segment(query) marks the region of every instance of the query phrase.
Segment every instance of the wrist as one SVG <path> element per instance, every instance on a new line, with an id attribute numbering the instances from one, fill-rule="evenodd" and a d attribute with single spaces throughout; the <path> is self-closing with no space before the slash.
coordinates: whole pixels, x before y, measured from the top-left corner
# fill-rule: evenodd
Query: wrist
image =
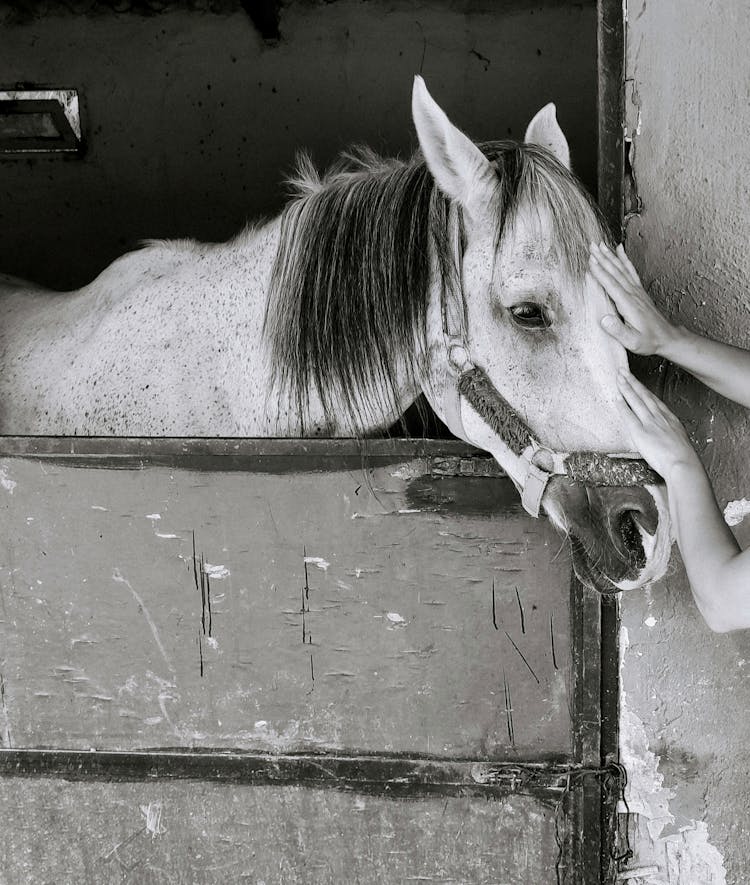
<path id="1" fill-rule="evenodd" d="M 675 486 L 684 486 L 692 484 L 698 479 L 706 478 L 705 469 L 696 452 L 691 449 L 682 453 L 673 460 L 665 469 L 663 478 L 669 489 Z"/>
<path id="2" fill-rule="evenodd" d="M 683 354 L 692 346 L 692 342 L 695 336 L 690 330 L 681 325 L 673 324 L 667 320 L 662 340 L 656 350 L 655 355 L 667 359 L 671 362 L 680 365 L 684 365 L 684 359 Z"/>

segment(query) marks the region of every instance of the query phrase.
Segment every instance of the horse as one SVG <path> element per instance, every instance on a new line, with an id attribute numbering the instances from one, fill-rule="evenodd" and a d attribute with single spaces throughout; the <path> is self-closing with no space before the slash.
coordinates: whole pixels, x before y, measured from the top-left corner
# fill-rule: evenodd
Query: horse
<path id="1" fill-rule="evenodd" d="M 455 126 L 416 76 L 412 94 L 412 114 L 420 147 L 410 159 L 383 159 L 364 147 L 348 151 L 322 177 L 303 153 L 291 182 L 292 197 L 278 218 L 249 226 L 228 242 L 152 241 L 112 262 L 91 284 L 64 294 L 7 276 L 0 277 L 0 432 L 4 434 L 251 437 L 366 436 L 392 425 L 421 394 L 454 435 L 491 454 L 524 495 L 537 468 L 470 397 L 455 387 L 463 365 L 480 366 L 484 380 L 546 451 L 616 453 L 630 446 L 617 414 L 616 372 L 627 365 L 627 353 L 599 327 L 599 319 L 613 308 L 587 270 L 590 241 L 612 241 L 600 212 L 571 170 L 569 146 L 551 103 L 534 115 L 521 142 L 506 140 L 476 144 Z M 592 485 L 549 474 L 536 490 L 536 504 L 571 540 L 575 572 L 586 585 L 613 591 L 643 586 L 665 572 L 670 550 L 669 514 L 663 488 L 653 480 L 621 487 Z"/>

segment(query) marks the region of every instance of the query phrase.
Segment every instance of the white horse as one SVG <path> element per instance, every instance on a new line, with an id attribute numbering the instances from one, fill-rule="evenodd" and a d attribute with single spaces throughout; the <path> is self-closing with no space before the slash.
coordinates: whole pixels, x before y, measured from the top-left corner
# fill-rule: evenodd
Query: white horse
<path id="1" fill-rule="evenodd" d="M 470 357 L 544 445 L 562 451 L 619 452 L 631 447 L 616 413 L 616 372 L 628 363 L 625 351 L 600 329 L 599 318 L 610 309 L 604 292 L 586 272 L 590 240 L 608 239 L 598 211 L 570 171 L 569 150 L 550 103 L 532 119 L 523 144 L 505 141 L 477 146 L 453 125 L 416 77 L 411 108 L 422 152 L 407 162 L 380 159 L 366 150 L 345 157 L 321 179 L 304 157 L 294 184 L 296 194 L 279 218 L 245 230 L 228 243 L 154 242 L 117 260 L 88 285 L 75 292 L 60 293 L 0 275 L 0 432 L 10 434 L 169 436 L 360 436 L 391 425 L 421 393 L 455 435 L 491 453 L 521 490 L 530 467 L 475 407 L 455 392 L 456 363 Z M 662 491 L 654 485 L 619 488 L 587 487 L 558 476 L 543 488 L 542 506 L 557 525 L 572 536 L 575 571 L 584 582 L 612 590 L 638 586 L 663 574 L 670 548 L 668 511 Z"/>

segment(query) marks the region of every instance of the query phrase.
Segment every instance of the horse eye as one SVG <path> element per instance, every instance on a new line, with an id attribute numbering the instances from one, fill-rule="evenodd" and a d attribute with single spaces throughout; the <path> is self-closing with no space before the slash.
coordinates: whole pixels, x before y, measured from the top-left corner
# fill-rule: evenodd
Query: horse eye
<path id="1" fill-rule="evenodd" d="M 514 305 L 510 308 L 510 312 L 515 323 L 523 328 L 532 329 L 547 329 L 551 324 L 551 320 L 546 310 L 539 304 L 527 301 Z"/>

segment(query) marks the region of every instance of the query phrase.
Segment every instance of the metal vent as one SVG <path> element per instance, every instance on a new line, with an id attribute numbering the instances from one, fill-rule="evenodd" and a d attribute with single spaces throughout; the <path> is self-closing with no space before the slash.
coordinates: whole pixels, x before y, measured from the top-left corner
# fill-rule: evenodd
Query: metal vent
<path id="1" fill-rule="evenodd" d="M 18 90 L 0 90 L 0 154 L 11 155 L 42 154 L 75 154 L 81 151 L 82 135 L 78 94 L 76 90 Z"/>

